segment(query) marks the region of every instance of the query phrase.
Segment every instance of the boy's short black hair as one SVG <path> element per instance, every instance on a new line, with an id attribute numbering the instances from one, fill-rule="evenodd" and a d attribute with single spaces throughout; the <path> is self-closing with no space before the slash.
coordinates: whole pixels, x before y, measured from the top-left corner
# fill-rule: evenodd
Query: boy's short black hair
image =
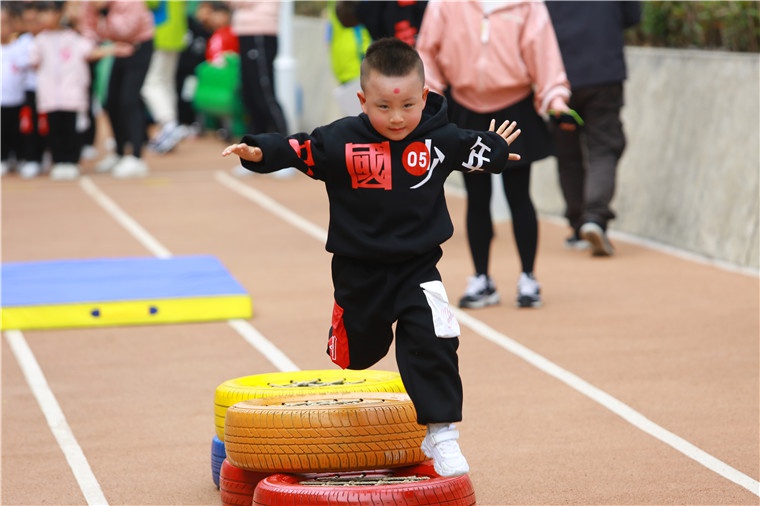
<path id="1" fill-rule="evenodd" d="M 361 65 L 361 84 L 363 88 L 370 71 L 375 71 L 385 76 L 394 77 L 405 76 L 413 72 L 417 72 L 422 82 L 425 82 L 423 62 L 415 49 L 405 42 L 394 37 L 387 37 L 376 40 L 368 47 Z"/>

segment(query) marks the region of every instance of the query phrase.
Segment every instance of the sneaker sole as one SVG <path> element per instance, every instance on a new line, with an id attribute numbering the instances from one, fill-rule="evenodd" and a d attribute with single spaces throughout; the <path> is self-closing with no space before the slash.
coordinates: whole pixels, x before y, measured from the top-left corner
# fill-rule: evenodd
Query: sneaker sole
<path id="1" fill-rule="evenodd" d="M 614 250 L 611 244 L 600 227 L 596 226 L 592 227 L 587 227 L 583 226 L 581 230 L 581 234 L 582 238 L 590 243 L 593 256 L 613 256 Z"/>
<path id="2" fill-rule="evenodd" d="M 459 307 L 462 308 L 477 309 L 493 305 L 496 305 L 500 303 L 500 297 L 498 293 L 495 293 L 478 301 L 462 302 L 460 300 Z"/>
<path id="3" fill-rule="evenodd" d="M 516 301 L 516 306 L 520 308 L 528 308 L 530 307 L 537 308 L 542 306 L 542 300 L 536 300 L 529 296 L 520 296 Z"/>

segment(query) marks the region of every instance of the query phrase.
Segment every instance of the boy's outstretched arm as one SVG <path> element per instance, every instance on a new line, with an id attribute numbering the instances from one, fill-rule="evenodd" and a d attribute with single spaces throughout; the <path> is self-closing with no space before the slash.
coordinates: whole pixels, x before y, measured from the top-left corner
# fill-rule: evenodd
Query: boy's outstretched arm
<path id="1" fill-rule="evenodd" d="M 521 134 L 521 130 L 516 128 L 517 126 L 517 122 L 506 120 L 496 129 L 494 119 L 492 119 L 489 127 L 489 131 L 495 132 L 503 138 L 509 146 Z M 521 160 L 520 154 L 510 152 L 508 159 L 511 161 Z"/>
<path id="2" fill-rule="evenodd" d="M 221 153 L 223 157 L 234 154 L 240 157 L 241 159 L 257 163 L 263 161 L 263 152 L 261 148 L 243 143 L 229 145 Z"/>

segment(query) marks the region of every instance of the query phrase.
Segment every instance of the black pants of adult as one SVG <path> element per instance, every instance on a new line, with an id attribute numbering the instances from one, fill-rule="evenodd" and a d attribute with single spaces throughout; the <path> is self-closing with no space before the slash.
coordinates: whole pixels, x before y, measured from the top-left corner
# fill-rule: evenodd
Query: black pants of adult
<path id="1" fill-rule="evenodd" d="M 21 150 L 20 148 L 21 138 L 19 126 L 20 114 L 22 106 L 4 106 L 0 107 L 0 148 L 2 161 L 9 161 L 13 154 L 17 160 L 21 160 Z"/>
<path id="2" fill-rule="evenodd" d="M 48 141 L 49 146 L 53 163 L 70 163 L 77 164 L 80 159 L 83 138 L 82 133 L 77 131 L 77 119 L 78 113 L 71 111 L 50 111 L 48 115 L 49 130 Z"/>
<path id="3" fill-rule="evenodd" d="M 446 308 L 429 301 L 436 296 L 420 285 L 434 284 L 442 290 L 441 278 L 436 266 L 442 255 L 441 249 L 437 248 L 429 253 L 399 262 L 380 262 L 334 256 L 332 260 L 332 272 L 335 294 L 335 302 L 327 351 L 333 361 L 344 368 L 360 370 L 371 367 L 387 354 L 394 338 L 393 326 L 395 322 L 395 341 L 397 366 L 406 390 L 415 405 L 419 424 L 455 422 L 462 420 L 463 389 L 458 367 L 458 324 L 455 337 L 437 337 L 443 333 L 433 318 L 446 318 Z"/>
<path id="4" fill-rule="evenodd" d="M 478 130 L 488 130 L 491 120 L 495 120 L 497 126 L 506 120 L 515 121 L 523 133 L 510 145 L 510 151 L 521 154 L 521 160 L 509 162 L 500 176 L 511 215 L 513 233 L 519 256 L 522 272 L 530 273 L 534 271 L 538 245 L 538 221 L 530 193 L 531 163 L 553 154 L 553 145 L 550 133 L 545 122 L 535 111 L 533 93 L 516 103 L 503 109 L 487 113 L 480 113 L 470 110 L 458 103 L 449 95 L 449 119 L 460 127 Z M 476 173 L 465 173 L 464 180 L 467 196 L 466 225 L 468 242 L 476 274 L 489 274 L 490 253 L 494 232 L 491 210 L 492 178 L 490 174 Z"/>
<path id="5" fill-rule="evenodd" d="M 134 53 L 128 57 L 115 58 L 113 64 L 108 84 L 107 98 L 104 106 L 107 112 L 116 144 L 116 154 L 120 155 L 131 154 L 136 157 L 141 158 L 143 146 L 146 140 L 146 114 L 140 91 L 146 77 L 153 51 L 153 41 L 149 40 L 136 45 Z M 131 146 L 131 153 L 127 153 L 127 146 Z"/>
<path id="6" fill-rule="evenodd" d="M 585 126 L 574 131 L 555 130 L 559 180 L 566 206 L 565 216 L 576 233 L 585 222 L 594 222 L 606 229 L 608 221 L 614 219 L 615 215 L 610 205 L 615 192 L 617 167 L 626 144 L 620 113 L 624 102 L 623 83 L 574 89 L 569 104 L 584 120 Z"/>
<path id="7" fill-rule="evenodd" d="M 240 50 L 241 90 L 244 105 L 248 114 L 248 133 L 252 134 L 267 133 L 276 133 L 287 134 L 287 124 L 281 107 L 276 97 L 275 87 L 274 64 L 278 49 L 277 35 L 243 35 L 238 37 Z"/>

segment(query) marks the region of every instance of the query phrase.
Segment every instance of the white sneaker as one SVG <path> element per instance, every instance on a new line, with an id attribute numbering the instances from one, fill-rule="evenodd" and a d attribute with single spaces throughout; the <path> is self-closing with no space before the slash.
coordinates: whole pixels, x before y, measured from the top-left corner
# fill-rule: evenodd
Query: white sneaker
<path id="1" fill-rule="evenodd" d="M 0 175 L 3 176 L 9 173 L 10 171 L 10 163 L 2 160 L 0 170 Z"/>
<path id="2" fill-rule="evenodd" d="M 441 423 L 428 424 L 427 434 L 420 447 L 427 457 L 434 459 L 434 469 L 439 476 L 447 477 L 463 475 L 469 473 L 469 466 L 465 458 L 462 454 L 457 441 L 459 433 L 453 424 Z"/>
<path id="3" fill-rule="evenodd" d="M 70 163 L 57 163 L 59 164 L 54 164 L 50 172 L 50 178 L 53 180 L 73 180 L 78 178 L 80 172 L 79 168 L 76 164 Z"/>
<path id="4" fill-rule="evenodd" d="M 175 122 L 171 122 L 164 125 L 159 134 L 150 144 L 151 149 L 159 153 L 167 153 L 173 150 L 179 142 L 183 140 L 187 135 L 187 128 L 183 125 L 179 125 Z"/>
<path id="5" fill-rule="evenodd" d="M 112 170 L 112 176 L 119 178 L 145 177 L 148 173 L 148 169 L 147 165 L 143 160 L 132 155 L 126 155 L 119 162 Z"/>
<path id="6" fill-rule="evenodd" d="M 95 171 L 100 173 L 107 172 L 111 172 L 118 163 L 123 158 L 115 153 L 109 154 L 99 162 L 95 166 Z"/>
<path id="7" fill-rule="evenodd" d="M 500 296 L 496 289 L 494 282 L 490 277 L 484 274 L 468 277 L 468 284 L 464 296 L 460 298 L 459 307 L 464 308 L 481 308 L 500 303 Z"/>
<path id="8" fill-rule="evenodd" d="M 39 162 L 28 161 L 23 164 L 22 165 L 19 170 L 19 174 L 21 178 L 27 179 L 36 177 L 40 174 L 41 170 L 41 166 Z"/>
<path id="9" fill-rule="evenodd" d="M 522 272 L 518 282 L 517 299 L 516 303 L 518 307 L 537 307 L 541 306 L 540 286 L 532 274 Z"/>

